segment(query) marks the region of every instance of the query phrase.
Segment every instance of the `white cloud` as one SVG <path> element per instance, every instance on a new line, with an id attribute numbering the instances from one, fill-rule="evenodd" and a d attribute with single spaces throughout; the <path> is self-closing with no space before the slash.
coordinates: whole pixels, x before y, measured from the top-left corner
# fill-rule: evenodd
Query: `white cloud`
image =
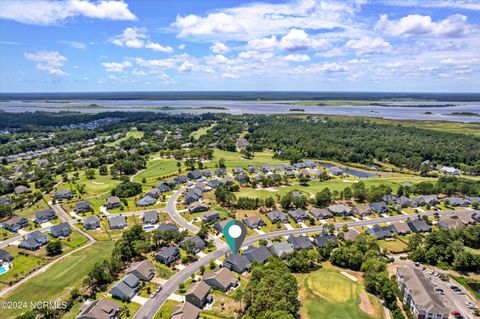
<path id="1" fill-rule="evenodd" d="M 271 37 L 267 37 L 259 39 L 255 39 L 249 40 L 247 44 L 247 48 L 253 50 L 262 50 L 260 51 L 267 50 L 272 50 L 276 48 L 277 46 L 277 37 L 272 35 Z"/>
<path id="2" fill-rule="evenodd" d="M 210 50 L 214 53 L 221 54 L 229 52 L 230 49 L 223 43 L 221 42 L 215 42 L 211 47 L 210 45 Z"/>
<path id="3" fill-rule="evenodd" d="M 104 67 L 107 72 L 123 72 L 125 68 L 129 68 L 132 67 L 132 63 L 130 61 L 126 60 L 120 63 L 116 62 L 108 62 L 102 63 L 103 68 Z"/>
<path id="4" fill-rule="evenodd" d="M 341 28 L 350 29 L 352 23 L 349 18 L 353 16 L 359 5 L 347 1 L 341 2 L 302 0 L 292 0 L 285 3 L 274 4 L 257 2 L 215 11 L 203 16 L 192 14 L 184 16 L 177 16 L 176 21 L 171 25 L 177 32 L 178 37 L 182 38 L 187 37 L 208 41 L 214 40 L 221 41 L 237 41 L 241 40 L 245 41 L 287 33 L 291 29 L 297 28 L 312 29 L 330 29 Z"/>
<path id="5" fill-rule="evenodd" d="M 348 48 L 356 50 L 357 55 L 365 55 L 380 54 L 389 52 L 392 48 L 390 44 L 379 37 L 373 38 L 367 36 L 363 38 L 358 40 L 351 40 L 347 42 L 345 46 Z"/>
<path id="6" fill-rule="evenodd" d="M 74 41 L 60 41 L 60 43 L 66 44 L 73 48 L 77 49 L 81 49 L 82 50 L 86 49 L 86 44 L 82 42 Z"/>
<path id="7" fill-rule="evenodd" d="M 18 42 L 10 41 L 6 41 L 0 40 L 0 44 L 5 45 L 19 45 L 19 43 Z"/>
<path id="8" fill-rule="evenodd" d="M 69 75 L 61 69 L 67 60 L 66 58 L 56 51 L 36 51 L 38 52 L 24 53 L 24 56 L 29 60 L 37 62 L 36 67 L 37 69 L 48 72 L 49 74 L 56 75 Z"/>
<path id="9" fill-rule="evenodd" d="M 178 47 L 179 50 L 183 50 L 187 47 L 186 46 L 185 44 L 182 44 L 178 45 Z"/>
<path id="10" fill-rule="evenodd" d="M 393 6 L 412 7 L 442 8 L 449 8 L 458 10 L 459 9 L 467 10 L 480 11 L 480 3 L 476 0 L 437 0 L 433 1 L 417 0 L 404 0 L 400 1 L 396 0 L 385 0 L 385 4 L 386 3 Z"/>
<path id="11" fill-rule="evenodd" d="M 161 52 L 170 53 L 174 50 L 169 46 L 163 46 L 157 43 L 148 40 L 147 30 L 144 28 L 128 27 L 120 34 L 108 40 L 113 44 L 121 47 L 138 48 L 147 48 L 152 50 L 156 52 Z"/>
<path id="12" fill-rule="evenodd" d="M 146 43 L 145 48 L 148 48 L 154 50 L 152 51 L 159 52 L 169 53 L 173 52 L 173 49 L 169 46 L 163 46 L 157 43 L 151 42 L 147 44 Z"/>
<path id="13" fill-rule="evenodd" d="M 318 53 L 319 56 L 322 56 L 328 58 L 342 56 L 345 54 L 343 50 L 340 48 L 333 48 L 327 51 L 322 53 Z"/>
<path id="14" fill-rule="evenodd" d="M 171 68 L 175 66 L 177 61 L 173 59 L 170 58 L 166 59 L 152 59 L 146 60 L 142 58 L 136 58 L 135 61 L 138 65 L 144 67 L 154 69 L 161 68 L 159 69 Z"/>
<path id="15" fill-rule="evenodd" d="M 438 22 L 433 22 L 430 16 L 426 16 L 416 14 L 406 16 L 398 20 L 389 20 L 388 15 L 381 15 L 374 29 L 390 36 L 423 36 L 446 37 L 456 38 L 465 36 L 475 31 L 477 29 L 472 25 L 468 24 L 466 16 L 459 14 L 452 15 L 445 19 Z"/>
<path id="16" fill-rule="evenodd" d="M 181 65 L 178 69 L 179 72 L 185 72 L 192 71 L 195 65 L 189 61 L 188 60 L 181 64 Z"/>
<path id="17" fill-rule="evenodd" d="M 55 25 L 68 19 L 80 16 L 91 18 L 110 20 L 136 20 L 136 16 L 128 9 L 128 4 L 122 1 L 115 1 L 105 0 L 94 2 L 87 0 L 68 0 L 62 1 L 30 0 L 18 1 L 12 0 L 2 0 L 0 3 L 0 18 L 13 20 L 21 23 L 39 25 Z"/>
<path id="18" fill-rule="evenodd" d="M 350 69 L 346 65 L 339 63 L 333 62 L 331 63 L 327 63 L 305 66 L 300 66 L 294 69 L 292 73 L 301 74 L 307 74 L 328 73 L 339 73 L 346 72 Z"/>
<path id="19" fill-rule="evenodd" d="M 291 54 L 284 57 L 285 60 L 291 62 L 305 62 L 310 61 L 310 57 L 308 55 L 304 54 Z"/>
<path id="20" fill-rule="evenodd" d="M 310 37 L 304 30 L 300 29 L 291 29 L 289 33 L 282 37 L 280 41 L 280 47 L 288 51 L 296 51 L 305 50 L 309 49 L 316 48 L 326 45 L 327 42 L 324 39 L 316 40 Z"/>

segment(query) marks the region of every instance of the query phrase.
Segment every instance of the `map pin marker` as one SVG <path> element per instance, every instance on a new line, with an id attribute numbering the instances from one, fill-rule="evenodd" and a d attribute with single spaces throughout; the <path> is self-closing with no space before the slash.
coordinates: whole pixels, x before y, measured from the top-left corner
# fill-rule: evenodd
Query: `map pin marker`
<path id="1" fill-rule="evenodd" d="M 223 232 L 225 238 L 231 250 L 232 254 L 237 254 L 239 250 L 242 246 L 244 240 L 247 234 L 247 230 L 245 226 L 242 222 L 235 220 L 230 220 L 225 226 Z"/>

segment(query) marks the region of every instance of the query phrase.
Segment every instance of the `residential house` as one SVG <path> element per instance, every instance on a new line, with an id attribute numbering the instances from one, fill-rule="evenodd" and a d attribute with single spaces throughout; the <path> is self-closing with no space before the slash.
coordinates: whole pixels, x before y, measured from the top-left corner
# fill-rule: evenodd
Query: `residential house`
<path id="1" fill-rule="evenodd" d="M 358 215 L 363 217 L 368 216 L 372 214 L 372 210 L 370 206 L 371 205 L 365 204 L 361 205 L 358 205 L 353 207 L 353 212 Z"/>
<path id="2" fill-rule="evenodd" d="M 185 205 L 189 205 L 193 203 L 198 201 L 200 198 L 200 196 L 193 192 L 188 192 L 185 196 L 183 202 Z"/>
<path id="3" fill-rule="evenodd" d="M 441 170 L 444 174 L 451 175 L 460 175 L 460 171 L 457 169 L 453 167 L 451 167 L 443 166 Z"/>
<path id="4" fill-rule="evenodd" d="M 327 208 L 334 216 L 344 216 L 351 215 L 352 211 L 353 210 L 349 207 L 345 205 L 341 204 L 336 204 L 338 205 L 332 205 Z"/>
<path id="5" fill-rule="evenodd" d="M 271 170 L 270 165 L 266 164 L 265 165 L 261 165 L 260 170 L 264 172 L 265 173 L 270 172 Z"/>
<path id="6" fill-rule="evenodd" d="M 292 246 L 293 246 L 294 250 L 305 249 L 311 249 L 314 247 L 313 246 L 310 240 L 307 236 L 303 235 L 296 237 L 292 235 L 290 235 L 287 240 Z"/>
<path id="7" fill-rule="evenodd" d="M 197 202 L 192 202 L 188 207 L 188 211 L 192 213 L 196 213 L 208 211 L 209 207 L 210 208 L 207 204 L 198 202 L 196 201 Z"/>
<path id="8" fill-rule="evenodd" d="M 310 210 L 310 214 L 315 218 L 318 220 L 327 219 L 333 217 L 332 213 L 327 209 L 323 208 L 317 208 L 315 207 Z"/>
<path id="9" fill-rule="evenodd" d="M 150 206 L 155 204 L 156 203 L 156 199 L 150 196 L 144 196 L 144 197 L 138 200 L 137 199 L 136 205 L 140 207 Z"/>
<path id="10" fill-rule="evenodd" d="M 150 189 L 145 193 L 145 196 L 152 197 L 153 199 L 157 199 L 161 194 L 162 193 L 158 187 L 154 187 Z"/>
<path id="11" fill-rule="evenodd" d="M 236 147 L 237 151 L 244 150 L 248 147 L 249 143 L 248 140 L 242 137 L 242 138 L 237 139 L 236 143 Z"/>
<path id="12" fill-rule="evenodd" d="M 100 228 L 100 220 L 97 216 L 93 215 L 83 219 L 83 224 L 85 229 L 90 230 L 94 230 L 98 228 Z"/>
<path id="13" fill-rule="evenodd" d="M 157 211 L 153 210 L 152 211 L 148 211 L 143 214 L 143 218 L 142 218 L 144 223 L 149 224 L 156 224 L 158 221 L 158 216 Z"/>
<path id="14" fill-rule="evenodd" d="M 243 218 L 243 223 L 247 226 L 252 229 L 258 229 L 263 226 L 265 226 L 265 222 L 263 220 L 260 216 L 251 216 L 244 219 Z"/>
<path id="15" fill-rule="evenodd" d="M 249 176 L 243 173 L 241 173 L 237 175 L 236 178 L 240 184 L 247 184 L 250 179 Z"/>
<path id="16" fill-rule="evenodd" d="M 115 302 L 113 300 L 105 298 L 100 299 L 96 300 L 87 304 L 81 308 L 80 312 L 76 318 L 77 319 L 116 319 L 121 311 L 122 308 Z"/>
<path id="17" fill-rule="evenodd" d="M 387 194 L 382 197 L 382 201 L 389 203 L 389 202 L 394 203 L 395 203 L 399 200 L 398 199 L 395 195 L 389 194 Z"/>
<path id="18" fill-rule="evenodd" d="M 410 198 L 403 196 L 402 196 L 397 200 L 397 204 L 401 207 L 406 208 L 404 207 L 409 207 L 414 206 L 414 200 L 413 202 Z"/>
<path id="19" fill-rule="evenodd" d="M 273 244 L 268 248 L 269 250 L 272 254 L 273 255 L 282 259 L 286 258 L 288 254 L 292 253 L 294 250 L 293 246 L 290 243 L 286 241 L 281 241 L 283 242 L 277 242 Z"/>
<path id="20" fill-rule="evenodd" d="M 480 204 L 480 197 L 478 197 L 466 196 L 465 198 L 468 202 L 470 204 L 476 203 L 475 202 Z"/>
<path id="21" fill-rule="evenodd" d="M 72 230 L 70 224 L 67 222 L 62 222 L 62 223 L 52 226 L 50 230 L 51 235 L 55 238 L 61 237 L 65 237 L 69 236 L 72 232 Z"/>
<path id="22" fill-rule="evenodd" d="M 188 172 L 187 177 L 192 180 L 197 180 L 203 177 L 202 176 L 202 175 L 200 171 L 196 170 Z"/>
<path id="23" fill-rule="evenodd" d="M 162 193 L 165 193 L 170 191 L 171 189 L 168 183 L 166 182 L 162 182 L 158 187 L 157 185 L 158 190 Z"/>
<path id="24" fill-rule="evenodd" d="M 375 224 L 372 228 L 368 229 L 366 233 L 370 235 L 371 235 L 375 236 L 377 240 L 379 240 L 392 237 L 392 234 L 390 228 L 387 226 L 381 226 L 377 224 Z"/>
<path id="25" fill-rule="evenodd" d="M 31 250 L 37 250 L 48 242 L 48 236 L 38 230 L 31 233 L 26 236 L 26 240 L 22 241 L 19 245 L 20 248 Z"/>
<path id="26" fill-rule="evenodd" d="M 315 238 L 314 240 L 314 244 L 318 247 L 325 247 L 329 244 L 327 243 L 332 243 L 334 247 L 337 247 L 338 245 L 338 241 L 336 236 L 334 235 L 321 234 L 321 235 Z"/>
<path id="27" fill-rule="evenodd" d="M 183 240 L 179 244 L 181 248 L 186 249 L 192 244 L 189 243 L 193 243 L 193 249 L 195 253 L 198 253 L 202 251 L 205 247 L 205 242 L 198 236 L 194 236 L 190 237 L 187 237 Z"/>
<path id="28" fill-rule="evenodd" d="M 0 263 L 9 262 L 11 262 L 14 258 L 10 253 L 2 249 L 0 249 Z"/>
<path id="29" fill-rule="evenodd" d="M 133 274 L 134 275 L 141 280 L 145 281 L 149 281 L 152 280 L 155 275 L 155 268 L 153 264 L 148 260 L 143 260 L 143 261 L 132 263 L 126 272 L 129 274 Z"/>
<path id="30" fill-rule="evenodd" d="M 201 217 L 202 221 L 206 223 L 213 221 L 220 218 L 220 215 L 218 211 L 208 211 L 204 213 L 203 213 Z"/>
<path id="31" fill-rule="evenodd" d="M 421 269 L 406 267 L 399 267 L 396 274 L 397 280 L 401 294 L 403 297 L 403 301 L 408 307 L 416 319 L 447 319 L 450 311 L 443 302 L 441 295 L 436 292 L 433 284 L 425 275 Z"/>
<path id="32" fill-rule="evenodd" d="M 239 254 L 231 254 L 224 260 L 223 265 L 223 267 L 241 274 L 249 270 L 251 265 L 250 260 L 249 262 L 248 258 L 243 255 Z"/>
<path id="33" fill-rule="evenodd" d="M 93 211 L 89 202 L 85 201 L 80 201 L 75 204 L 75 211 L 78 213 L 85 213 L 91 211 Z"/>
<path id="34" fill-rule="evenodd" d="M 116 215 L 108 218 L 108 220 L 109 228 L 113 230 L 114 229 L 122 229 L 126 227 L 127 227 L 127 222 L 125 216 L 121 215 Z"/>
<path id="35" fill-rule="evenodd" d="M 308 217 L 306 213 L 303 209 L 299 208 L 296 208 L 298 209 L 288 211 L 288 214 L 298 223 L 302 222 L 307 219 L 308 219 Z"/>
<path id="36" fill-rule="evenodd" d="M 431 227 L 427 224 L 425 220 L 421 219 L 416 219 L 412 220 L 407 220 L 407 224 L 413 232 L 427 232 L 431 231 Z"/>
<path id="37" fill-rule="evenodd" d="M 179 230 L 177 225 L 172 223 L 161 223 L 163 224 L 159 224 L 156 230 L 160 232 L 167 231 L 176 231 L 178 232 Z"/>
<path id="38" fill-rule="evenodd" d="M 207 183 L 207 185 L 211 188 L 216 188 L 220 185 L 220 181 L 217 179 L 211 179 L 213 180 L 209 180 Z"/>
<path id="39" fill-rule="evenodd" d="M 435 205 L 439 203 L 439 201 L 436 195 L 422 195 L 418 197 L 420 198 L 419 199 L 425 203 L 426 206 L 426 204 L 431 205 Z"/>
<path id="40" fill-rule="evenodd" d="M 401 235 L 405 235 L 411 232 L 411 230 L 409 226 L 405 223 L 401 222 L 396 221 L 398 222 L 393 222 L 389 227 L 391 232 L 397 233 L 397 234 Z"/>
<path id="41" fill-rule="evenodd" d="M 227 175 L 227 170 L 224 168 L 219 168 L 215 170 L 215 174 L 219 176 L 223 176 Z"/>
<path id="42" fill-rule="evenodd" d="M 38 211 L 35 215 L 35 222 L 39 224 L 44 223 L 57 218 L 57 216 L 54 210 L 52 209 L 48 209 L 46 210 Z"/>
<path id="43" fill-rule="evenodd" d="M 213 297 L 210 293 L 211 288 L 208 284 L 203 281 L 199 281 L 199 282 L 191 284 L 191 288 L 187 292 L 185 296 L 186 301 L 201 309 L 207 304 L 211 303 L 213 301 Z"/>
<path id="44" fill-rule="evenodd" d="M 214 228 L 217 232 L 222 233 L 223 233 L 224 228 L 226 224 L 232 220 L 233 219 L 227 219 L 225 220 L 218 221 L 214 224 Z"/>
<path id="45" fill-rule="evenodd" d="M 55 192 L 53 197 L 56 199 L 69 199 L 73 197 L 74 195 L 75 194 L 71 191 L 67 189 L 62 189 Z"/>
<path id="46" fill-rule="evenodd" d="M 247 169 L 249 173 L 258 173 L 258 169 L 257 168 L 253 166 L 249 166 Z"/>
<path id="47" fill-rule="evenodd" d="M 179 304 L 178 304 L 174 307 L 170 317 L 170 319 L 198 319 L 201 311 L 202 310 L 188 302 L 184 302 Z"/>
<path id="48" fill-rule="evenodd" d="M 243 172 L 243 168 L 237 167 L 236 167 L 232 169 L 233 174 L 237 175 L 238 174 L 242 173 Z"/>
<path id="49" fill-rule="evenodd" d="M 452 196 L 445 199 L 445 203 L 447 203 L 451 206 L 457 207 L 458 206 L 467 207 L 469 204 L 468 200 L 464 198 Z"/>
<path id="50" fill-rule="evenodd" d="M 135 275 L 130 273 L 125 276 L 119 281 L 114 285 L 110 291 L 112 297 L 122 300 L 126 301 L 130 301 L 136 294 L 141 288 L 140 279 Z"/>
<path id="51" fill-rule="evenodd" d="M 182 176 L 177 176 L 173 178 L 173 182 L 177 185 L 183 184 L 187 182 L 189 178 L 187 176 L 181 175 Z"/>
<path id="52" fill-rule="evenodd" d="M 458 216 L 452 215 L 454 216 L 449 216 L 442 218 L 441 219 L 436 225 L 438 228 L 446 230 L 451 230 L 464 227 L 465 225 L 459 218 Z"/>
<path id="53" fill-rule="evenodd" d="M 221 268 L 214 271 L 208 271 L 203 274 L 202 279 L 203 281 L 212 287 L 217 289 L 223 292 L 226 292 L 233 288 L 237 287 L 239 283 L 238 279 L 234 275 L 229 269 L 225 268 Z"/>
<path id="54" fill-rule="evenodd" d="M 105 201 L 105 207 L 108 209 L 114 209 L 120 207 L 121 202 L 119 198 L 115 196 L 110 196 L 112 197 L 108 197 Z"/>
<path id="55" fill-rule="evenodd" d="M 360 234 L 355 228 L 351 228 L 346 232 L 344 234 L 344 239 L 347 241 L 355 241 Z"/>
<path id="56" fill-rule="evenodd" d="M 382 201 L 378 202 L 374 202 L 369 204 L 370 207 L 372 211 L 377 213 L 380 214 L 384 214 L 388 212 L 388 206 L 386 202 L 385 201 Z"/>
<path id="57" fill-rule="evenodd" d="M 23 185 L 19 185 L 14 188 L 14 192 L 17 196 L 21 194 L 29 192 L 30 190 L 29 188 Z"/>
<path id="58" fill-rule="evenodd" d="M 265 246 L 261 245 L 258 248 L 251 246 L 247 248 L 244 252 L 244 256 L 247 257 L 248 260 L 253 263 L 254 262 L 264 263 L 272 256 L 268 249 Z"/>
<path id="59" fill-rule="evenodd" d="M 209 177 L 213 176 L 213 172 L 211 170 L 207 169 L 206 169 L 202 171 L 202 175 L 205 177 Z"/>
<path id="60" fill-rule="evenodd" d="M 26 218 L 18 216 L 15 215 L 6 221 L 2 222 L 2 227 L 10 231 L 15 233 L 20 229 L 24 228 L 28 225 L 28 221 Z"/>
<path id="61" fill-rule="evenodd" d="M 171 247 L 163 247 L 156 253 L 155 258 L 161 263 L 167 265 L 169 265 L 177 260 L 181 258 L 181 254 L 178 248 L 173 246 L 169 246 Z"/>
<path id="62" fill-rule="evenodd" d="M 274 224 L 278 223 L 276 222 L 284 223 L 288 223 L 288 219 L 286 215 L 284 213 L 277 210 L 272 210 L 274 211 L 267 212 L 266 215 L 269 220 Z"/>

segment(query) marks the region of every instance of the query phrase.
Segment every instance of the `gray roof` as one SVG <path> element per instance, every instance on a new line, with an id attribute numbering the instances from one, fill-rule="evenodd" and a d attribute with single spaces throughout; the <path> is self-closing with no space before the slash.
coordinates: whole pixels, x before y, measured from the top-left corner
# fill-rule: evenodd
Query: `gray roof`
<path id="1" fill-rule="evenodd" d="M 434 291 L 434 287 L 432 283 L 424 274 L 420 269 L 405 267 L 401 267 L 396 269 L 400 276 L 404 281 L 405 285 L 405 289 L 412 297 L 412 298 L 419 310 L 429 312 L 435 314 L 441 314 L 448 315 L 449 311 L 444 304 L 439 294 Z"/>
<path id="2" fill-rule="evenodd" d="M 290 235 L 287 240 L 288 240 L 289 243 L 292 244 L 295 250 L 300 249 L 309 249 L 313 247 L 313 246 L 310 240 L 307 236 L 301 235 L 297 237 Z"/>
<path id="3" fill-rule="evenodd" d="M 157 211 L 148 211 L 144 213 L 143 218 L 144 222 L 151 222 L 156 223 L 158 220 L 158 216 Z"/>
<path id="4" fill-rule="evenodd" d="M 270 252 L 274 255 L 278 257 L 283 258 L 290 253 L 294 251 L 293 247 L 290 243 L 286 241 L 281 241 L 283 242 L 278 242 L 269 247 Z"/>
<path id="5" fill-rule="evenodd" d="M 91 303 L 85 308 L 80 312 L 77 318 L 87 318 L 104 319 L 108 319 L 115 318 L 117 313 L 120 311 L 121 307 L 117 303 L 110 299 L 102 298 L 97 300 L 96 300 Z"/>
<path id="6" fill-rule="evenodd" d="M 160 224 L 157 228 L 158 231 L 162 231 L 173 230 L 177 231 L 179 230 L 177 225 L 170 223 L 162 223 L 164 224 Z"/>
<path id="7" fill-rule="evenodd" d="M 293 218 L 296 220 L 303 220 L 308 218 L 307 214 L 306 213 L 303 209 L 299 208 L 295 209 L 297 210 L 292 210 L 288 211 L 288 214 Z"/>
<path id="8" fill-rule="evenodd" d="M 250 261 L 244 255 L 238 254 L 230 254 L 224 261 L 223 265 L 229 264 L 233 265 L 238 269 L 242 270 L 246 270 L 251 267 L 250 266 Z"/>
<path id="9" fill-rule="evenodd" d="M 327 209 L 323 208 L 322 209 L 314 207 L 310 210 L 310 214 L 316 218 L 317 219 L 322 219 L 332 217 L 332 216 L 331 212 Z"/>
<path id="10" fill-rule="evenodd" d="M 284 223 L 288 222 L 288 219 L 284 213 L 276 210 L 274 210 L 266 213 L 268 219 L 272 222 L 278 222 L 276 221 L 284 222 Z"/>
<path id="11" fill-rule="evenodd" d="M 100 220 L 97 216 L 93 215 L 88 217 L 84 219 L 83 218 L 83 223 L 84 225 L 87 224 L 99 223 L 100 221 Z"/>
<path id="12" fill-rule="evenodd" d="M 410 227 L 412 231 L 417 232 L 426 232 L 431 230 L 430 226 L 422 219 L 414 219 L 416 220 L 411 220 L 407 221 L 408 226 Z"/>
<path id="13" fill-rule="evenodd" d="M 125 216 L 121 215 L 116 215 L 108 218 L 108 222 L 110 227 L 113 228 L 126 225 L 126 220 Z"/>
<path id="14" fill-rule="evenodd" d="M 271 254 L 265 246 L 262 245 L 257 248 L 253 247 L 248 247 L 250 248 L 244 251 L 244 255 L 252 262 L 258 262 L 262 263 L 268 260 L 271 256 Z"/>

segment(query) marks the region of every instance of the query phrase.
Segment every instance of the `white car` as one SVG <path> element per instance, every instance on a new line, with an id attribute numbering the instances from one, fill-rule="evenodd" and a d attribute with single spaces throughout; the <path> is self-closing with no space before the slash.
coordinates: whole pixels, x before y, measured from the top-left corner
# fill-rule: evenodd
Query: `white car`
<path id="1" fill-rule="evenodd" d="M 474 309 L 476 308 L 475 304 L 469 301 L 467 301 L 466 304 L 469 309 Z"/>
<path id="2" fill-rule="evenodd" d="M 156 290 L 155 292 L 153 292 L 150 296 L 151 299 L 155 298 L 155 297 L 157 294 Z"/>

